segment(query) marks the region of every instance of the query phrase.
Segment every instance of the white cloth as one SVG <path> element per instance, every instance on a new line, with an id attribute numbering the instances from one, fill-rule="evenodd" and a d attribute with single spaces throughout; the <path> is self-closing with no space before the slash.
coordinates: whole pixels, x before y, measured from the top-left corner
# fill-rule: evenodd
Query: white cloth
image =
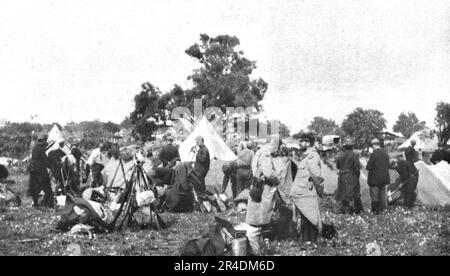
<path id="1" fill-rule="evenodd" d="M 104 166 L 105 159 L 106 159 L 102 152 L 101 152 L 100 148 L 97 148 L 93 150 L 89 157 L 87 161 L 87 164 L 91 165 L 91 166 L 96 163 L 99 164 L 103 164 Z"/>

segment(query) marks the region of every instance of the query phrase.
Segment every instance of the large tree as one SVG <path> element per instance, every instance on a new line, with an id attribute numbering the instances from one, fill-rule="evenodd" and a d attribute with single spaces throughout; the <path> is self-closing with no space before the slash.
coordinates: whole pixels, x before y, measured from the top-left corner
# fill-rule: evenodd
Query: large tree
<path id="1" fill-rule="evenodd" d="M 355 109 L 352 113 L 348 114 L 342 124 L 342 128 L 345 133 L 349 136 L 355 139 L 357 146 L 365 146 L 369 142 L 371 138 L 379 136 L 379 135 L 386 126 L 386 121 L 383 116 L 383 113 L 377 110 L 367 109 L 359 108 Z"/>
<path id="2" fill-rule="evenodd" d="M 130 115 L 130 120 L 134 127 L 132 134 L 135 138 L 145 141 L 150 140 L 153 133 L 158 127 L 166 125 L 166 122 L 169 118 L 167 107 L 170 98 L 162 95 L 161 90 L 149 82 L 146 82 L 141 85 L 141 92 L 134 97 L 135 107 L 134 111 Z"/>
<path id="3" fill-rule="evenodd" d="M 226 107 L 255 107 L 258 111 L 261 107 L 260 102 L 263 98 L 268 86 L 266 82 L 261 78 L 254 80 L 249 78 L 256 66 L 256 62 L 248 59 L 244 56 L 244 52 L 236 49 L 240 43 L 239 39 L 234 36 L 224 35 L 220 35 L 216 37 L 210 37 L 206 34 L 200 34 L 200 43 L 196 43 L 188 48 L 185 52 L 200 63 L 201 67 L 194 70 L 193 74 L 187 78 L 193 82 L 193 88 L 186 91 L 186 101 L 188 107 L 193 111 L 193 99 L 203 99 L 205 107 L 220 107 L 224 112 Z"/>
<path id="4" fill-rule="evenodd" d="M 394 132 L 399 132 L 403 134 L 404 136 L 408 138 L 413 134 L 418 131 L 422 130 L 426 128 L 426 124 L 425 121 L 419 121 L 415 113 L 409 111 L 406 115 L 403 111 L 399 116 L 398 119 L 393 127 Z"/>
<path id="5" fill-rule="evenodd" d="M 438 128 L 440 134 L 440 138 L 445 144 L 450 138 L 450 103 L 439 102 L 436 107 L 436 115 L 435 119 L 436 125 Z"/>
<path id="6" fill-rule="evenodd" d="M 188 48 L 185 53 L 199 62 L 201 66 L 193 71 L 193 73 L 187 78 L 193 82 L 193 87 L 185 90 L 177 84 L 167 93 L 163 93 L 155 86 L 148 82 L 142 84 L 142 91 L 134 97 L 135 107 L 129 118 L 134 127 L 133 132 L 133 137 L 145 140 L 150 139 L 154 131 L 160 127 L 165 126 L 172 110 L 177 107 L 187 107 L 193 115 L 194 107 L 194 99 L 202 99 L 203 107 L 219 107 L 224 113 L 227 107 L 253 107 L 258 110 L 261 108 L 260 102 L 263 98 L 267 88 L 267 83 L 260 78 L 256 80 L 250 79 L 250 75 L 256 67 L 256 62 L 245 58 L 243 52 L 236 49 L 240 43 L 236 36 L 222 35 L 212 38 L 205 34 L 200 34 L 200 43 L 196 43 Z"/>
<path id="7" fill-rule="evenodd" d="M 308 125 L 308 129 L 315 132 L 321 136 L 332 134 L 337 134 L 339 131 L 339 127 L 334 120 L 328 119 L 321 117 L 314 117 L 309 126 Z"/>

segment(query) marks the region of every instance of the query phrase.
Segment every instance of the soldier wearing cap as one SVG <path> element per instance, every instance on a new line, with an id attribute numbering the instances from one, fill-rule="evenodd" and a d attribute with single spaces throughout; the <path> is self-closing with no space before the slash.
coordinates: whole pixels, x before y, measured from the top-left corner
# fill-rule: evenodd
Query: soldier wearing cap
<path id="1" fill-rule="evenodd" d="M 163 146 L 159 155 L 159 158 L 163 165 L 163 167 L 173 168 L 176 164 L 176 161 L 180 160 L 180 156 L 178 150 L 178 148 L 174 145 L 173 144 L 173 138 L 170 136 L 166 138 L 167 144 Z"/>
<path id="2" fill-rule="evenodd" d="M 385 150 L 381 149 L 380 142 L 376 137 L 371 142 L 374 150 L 370 157 L 366 166 L 366 168 L 368 171 L 368 177 L 367 181 L 369 186 L 371 200 L 372 202 L 372 211 L 374 214 L 378 214 L 383 211 L 386 205 L 386 190 L 385 186 L 390 184 L 389 165 L 390 167 L 389 157 Z"/>
<path id="3" fill-rule="evenodd" d="M 37 141 L 32 150 L 30 168 L 29 190 L 29 194 L 32 198 L 33 202 L 33 207 L 38 208 L 39 204 L 38 200 L 40 191 L 43 190 L 45 194 L 42 203 L 43 206 L 53 208 L 53 192 L 51 187 L 49 175 L 47 169 L 51 169 L 51 165 L 49 160 L 46 154 L 47 141 L 48 137 L 47 134 L 39 134 Z"/>
<path id="4" fill-rule="evenodd" d="M 363 212 L 363 208 L 361 200 L 360 187 L 359 179 L 361 166 L 360 164 L 358 155 L 353 152 L 353 143 L 352 139 L 348 138 L 344 140 L 342 152 L 339 154 L 336 165 L 339 170 L 338 182 L 336 194 L 336 201 L 341 202 L 341 213 L 351 213 L 355 212 L 357 214 Z"/>

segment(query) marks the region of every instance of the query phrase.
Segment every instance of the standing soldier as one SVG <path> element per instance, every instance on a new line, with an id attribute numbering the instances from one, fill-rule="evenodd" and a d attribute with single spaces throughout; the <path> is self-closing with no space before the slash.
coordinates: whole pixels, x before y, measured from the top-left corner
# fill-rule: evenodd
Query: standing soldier
<path id="1" fill-rule="evenodd" d="M 272 154 L 278 150 L 279 146 L 279 136 L 274 135 L 268 139 L 266 144 L 261 146 L 259 150 L 255 154 L 253 158 L 251 167 L 253 175 L 259 180 L 254 183 L 250 191 L 250 195 L 248 200 L 248 204 L 245 222 L 250 225 L 258 227 L 262 227 L 270 223 L 276 204 L 279 200 L 276 193 L 278 184 L 279 184 L 278 174 L 274 166 Z M 257 183 L 261 183 L 261 187 L 256 186 Z"/>
<path id="2" fill-rule="evenodd" d="M 343 147 L 343 151 L 339 154 L 336 165 L 339 170 L 338 182 L 336 194 L 336 201 L 341 202 L 341 213 L 351 213 L 355 212 L 357 214 L 363 212 L 363 208 L 361 200 L 359 177 L 361 168 L 358 155 L 353 152 L 353 141 L 349 138 L 344 141 Z M 354 203 L 350 207 L 350 202 Z"/>
<path id="3" fill-rule="evenodd" d="M 320 191 L 317 191 L 315 182 L 320 182 L 321 176 L 321 171 L 320 156 L 313 144 L 315 140 L 313 137 L 305 137 L 301 139 L 300 145 L 301 149 L 304 153 L 301 156 L 299 161 L 292 159 L 297 166 L 297 173 L 290 191 L 290 196 L 294 206 L 294 221 L 298 223 L 300 219 L 300 238 L 302 242 L 316 242 L 320 232 L 322 231 L 321 215 L 319 201 Z"/>
<path id="4" fill-rule="evenodd" d="M 92 180 L 91 187 L 94 188 L 98 187 L 102 185 L 103 185 L 103 178 L 101 172 L 103 170 L 106 157 L 104 156 L 106 153 L 106 146 L 104 143 L 100 143 L 98 148 L 94 149 L 90 155 L 87 161 L 86 166 L 86 174 L 83 180 L 83 183 L 86 183 L 91 170 L 92 170 Z"/>
<path id="5" fill-rule="evenodd" d="M 415 162 L 419 161 L 419 155 L 417 151 L 415 149 L 416 142 L 413 138 L 413 140 L 411 140 L 410 145 L 405 151 L 405 158 L 409 165 L 409 170 L 416 176 L 414 177 L 413 177 L 409 183 L 409 187 L 417 187 L 419 175 L 419 171 L 417 169 L 414 164 Z M 408 205 L 412 199 L 409 198 L 410 193 L 408 193 Z M 415 192 L 415 188 L 414 189 Z"/>
<path id="6" fill-rule="evenodd" d="M 198 176 L 201 183 L 201 187 L 198 190 L 199 193 L 203 194 L 206 189 L 205 178 L 209 170 L 210 166 L 210 156 L 208 148 L 205 146 L 203 137 L 199 136 L 196 139 L 196 144 L 198 148 L 196 150 L 196 154 L 194 167 L 194 171 L 197 175 Z"/>
<path id="7" fill-rule="evenodd" d="M 368 171 L 368 182 L 372 204 L 372 211 L 374 214 L 378 214 L 383 211 L 386 205 L 386 190 L 385 186 L 390 183 L 389 166 L 390 166 L 388 154 L 380 147 L 380 141 L 375 138 L 371 142 L 373 148 L 373 152 L 370 157 L 366 166 L 366 168 Z"/>
<path id="8" fill-rule="evenodd" d="M 46 154 L 47 141 L 48 137 L 46 134 L 40 134 L 37 141 L 32 150 L 31 162 L 30 167 L 29 192 L 33 201 L 33 207 L 38 209 L 39 205 L 38 201 L 40 192 L 42 189 L 45 193 L 42 203 L 42 205 L 46 207 L 53 208 L 53 192 L 51 187 L 49 175 L 47 169 L 52 169 L 48 158 Z"/>

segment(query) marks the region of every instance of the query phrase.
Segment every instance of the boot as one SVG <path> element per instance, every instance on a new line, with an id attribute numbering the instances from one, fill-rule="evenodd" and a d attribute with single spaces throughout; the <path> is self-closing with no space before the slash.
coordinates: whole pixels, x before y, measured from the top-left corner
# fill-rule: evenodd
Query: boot
<path id="1" fill-rule="evenodd" d="M 371 210 L 373 214 L 378 215 L 380 210 L 380 203 L 378 202 L 372 202 L 372 206 Z"/>
<path id="2" fill-rule="evenodd" d="M 354 201 L 355 212 L 358 216 L 360 213 L 364 213 L 364 209 L 362 203 L 361 198 L 355 198 Z"/>
<path id="3" fill-rule="evenodd" d="M 349 212 L 349 202 L 345 200 L 344 199 L 341 203 L 340 213 L 343 214 L 348 214 Z"/>
<path id="4" fill-rule="evenodd" d="M 32 207 L 36 209 L 39 209 L 39 195 L 33 194 L 32 197 L 33 203 Z"/>

